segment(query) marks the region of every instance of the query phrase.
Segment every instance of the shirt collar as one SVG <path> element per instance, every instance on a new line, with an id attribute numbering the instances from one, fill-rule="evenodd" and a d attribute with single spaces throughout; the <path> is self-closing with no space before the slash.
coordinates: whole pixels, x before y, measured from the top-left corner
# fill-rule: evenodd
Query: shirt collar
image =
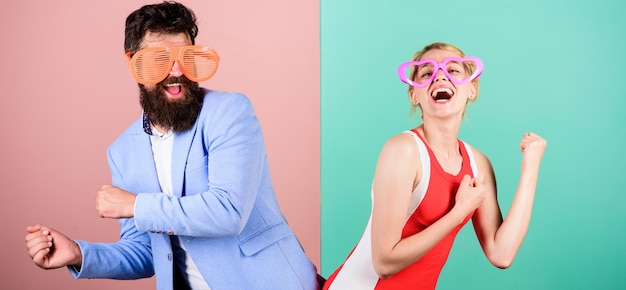
<path id="1" fill-rule="evenodd" d="M 144 112 L 142 117 L 143 121 L 143 131 L 147 134 L 151 136 L 162 138 L 168 137 L 172 135 L 173 133 L 171 129 L 167 132 L 165 133 L 161 133 L 152 126 L 145 112 Z"/>
<path id="2" fill-rule="evenodd" d="M 144 112 L 142 117 L 143 119 L 143 129 L 145 133 L 149 135 L 153 135 L 152 130 L 152 128 L 149 120 L 145 112 Z"/>

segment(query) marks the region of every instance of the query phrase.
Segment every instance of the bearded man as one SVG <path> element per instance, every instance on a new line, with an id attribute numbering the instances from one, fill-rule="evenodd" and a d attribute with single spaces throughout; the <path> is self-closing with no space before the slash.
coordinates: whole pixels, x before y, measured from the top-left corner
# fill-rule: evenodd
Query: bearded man
<path id="1" fill-rule="evenodd" d="M 35 263 L 43 269 L 66 267 L 75 278 L 137 279 L 156 275 L 157 289 L 319 289 L 315 267 L 305 254 L 279 208 L 271 180 L 261 128 L 248 98 L 241 94 L 215 91 L 199 87 L 198 82 L 208 80 L 217 70 L 219 58 L 213 48 L 194 44 L 198 29 L 194 13 L 180 3 L 164 2 L 145 6 L 130 14 L 126 21 L 124 45 L 131 73 L 139 85 L 142 114 L 108 149 L 108 158 L 113 184 L 103 186 L 96 192 L 96 210 L 102 218 L 118 219 L 121 229 L 119 241 L 112 243 L 95 243 L 72 239 L 48 226 L 37 224 L 27 228 L 26 242 L 29 254 Z"/>

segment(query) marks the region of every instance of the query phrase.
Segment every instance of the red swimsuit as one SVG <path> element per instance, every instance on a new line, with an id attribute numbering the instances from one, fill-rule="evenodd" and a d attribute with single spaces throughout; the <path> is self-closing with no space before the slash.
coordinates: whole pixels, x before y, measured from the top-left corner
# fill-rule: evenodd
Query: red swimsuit
<path id="1" fill-rule="evenodd" d="M 363 289 L 399 289 L 403 290 L 412 289 L 435 289 L 438 277 L 446 261 L 457 233 L 469 221 L 471 214 L 462 223 L 454 229 L 420 259 L 416 262 L 386 280 L 380 279 L 375 272 L 371 260 L 371 217 L 364 234 L 361 240 L 343 264 L 329 277 L 323 289 L 348 289 L 352 290 Z M 413 193 L 414 199 L 413 206 L 418 206 L 408 218 L 402 232 L 402 239 L 420 232 L 441 218 L 453 208 L 455 200 L 455 195 L 463 176 L 467 174 L 474 177 L 475 167 L 473 156 L 468 145 L 459 140 L 459 146 L 462 159 L 462 167 L 459 173 L 453 175 L 445 172 L 426 143 L 414 129 L 411 133 L 420 147 L 420 154 L 422 161 L 423 174 L 420 183 Z"/>

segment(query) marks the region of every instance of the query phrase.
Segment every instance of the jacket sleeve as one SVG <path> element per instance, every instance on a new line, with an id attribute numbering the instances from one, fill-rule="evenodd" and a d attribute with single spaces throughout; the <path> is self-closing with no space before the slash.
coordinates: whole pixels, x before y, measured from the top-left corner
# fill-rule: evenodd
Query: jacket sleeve
<path id="1" fill-rule="evenodd" d="M 112 243 L 93 243 L 77 240 L 83 256 L 83 262 L 81 268 L 68 267 L 72 275 L 76 278 L 101 278 L 124 279 L 134 279 L 150 277 L 154 274 L 153 260 L 151 250 L 150 238 L 147 233 L 138 231 L 135 226 L 134 219 L 119 219 L 120 231 L 120 237 L 119 241 Z M 118 170 L 109 153 L 109 164 L 112 176 L 112 180 L 113 184 L 119 187 L 124 187 Z"/>
<path id="2" fill-rule="evenodd" d="M 191 145 L 189 158 L 185 171 L 185 196 L 181 197 L 161 194 L 139 193 L 135 205 L 135 221 L 137 228 L 141 231 L 198 237 L 221 237 L 238 235 L 243 229 L 247 222 L 254 205 L 259 189 L 266 165 L 265 147 L 260 126 L 249 100 L 242 94 L 227 93 L 227 97 L 219 98 L 219 102 L 213 101 L 205 106 L 211 109 L 199 118 L 195 138 Z M 185 150 L 189 148 L 175 148 L 173 150 Z"/>

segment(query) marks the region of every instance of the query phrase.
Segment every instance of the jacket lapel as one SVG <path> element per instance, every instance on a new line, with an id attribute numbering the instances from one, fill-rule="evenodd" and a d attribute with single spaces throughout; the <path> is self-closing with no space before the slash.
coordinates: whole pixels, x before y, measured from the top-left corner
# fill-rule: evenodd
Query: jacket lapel
<path id="1" fill-rule="evenodd" d="M 161 191 L 153 155 L 152 147 L 149 135 L 146 134 L 140 126 L 136 126 L 137 130 L 133 133 L 132 137 L 133 139 L 131 149 L 134 153 L 129 157 L 137 160 L 131 164 L 138 166 L 133 172 L 141 172 L 141 178 L 137 179 L 143 192 L 159 192 Z"/>
<path id="2" fill-rule="evenodd" d="M 189 156 L 189 152 L 196 132 L 197 126 L 195 126 L 191 129 L 180 133 L 175 134 L 172 155 L 172 186 L 173 194 L 180 197 L 183 196 L 184 187 L 183 187 L 185 175 L 185 170 Z"/>

